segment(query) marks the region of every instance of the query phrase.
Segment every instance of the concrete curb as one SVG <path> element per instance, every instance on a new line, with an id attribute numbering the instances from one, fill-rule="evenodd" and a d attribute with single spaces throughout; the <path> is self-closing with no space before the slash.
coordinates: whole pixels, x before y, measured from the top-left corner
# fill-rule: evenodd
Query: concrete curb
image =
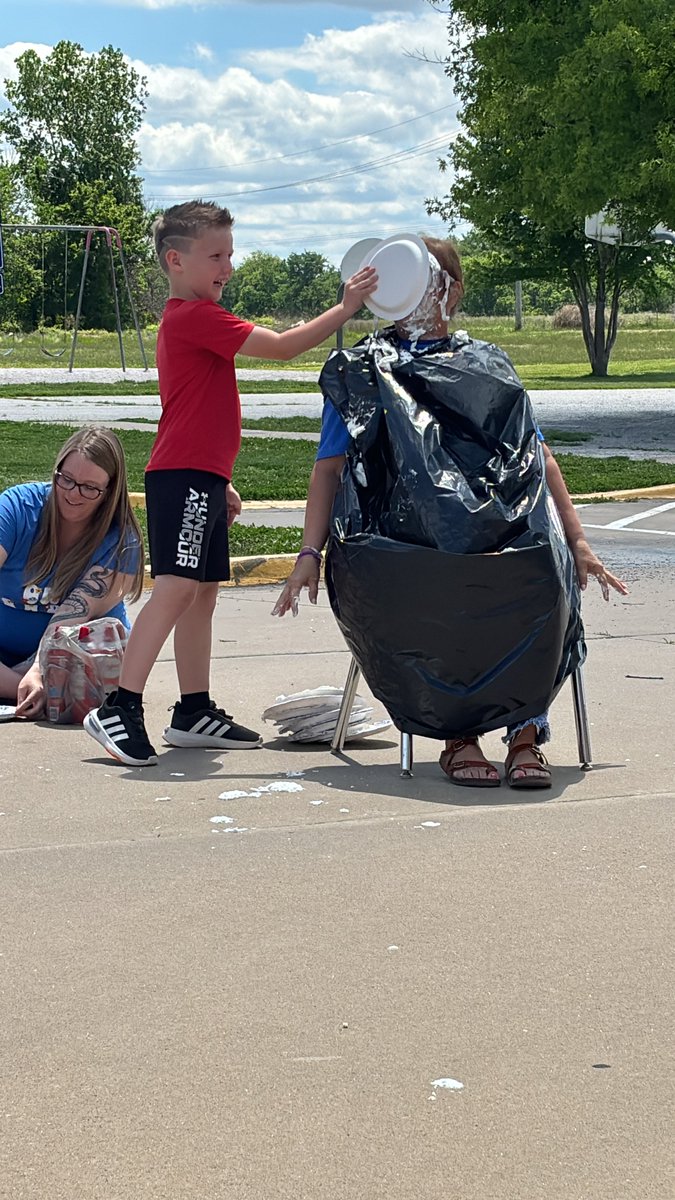
<path id="1" fill-rule="evenodd" d="M 234 557 L 230 559 L 231 579 L 220 583 L 220 588 L 235 588 L 243 586 L 266 585 L 280 585 L 286 582 L 296 561 L 296 554 L 279 554 L 266 556 L 250 556 Z M 152 589 L 153 581 L 149 573 L 149 567 L 146 567 L 145 589 Z"/>
<path id="2" fill-rule="evenodd" d="M 658 485 L 652 487 L 631 489 L 608 492 L 598 492 L 572 496 L 573 502 L 585 502 L 592 501 L 596 502 L 659 498 L 664 497 L 675 497 L 675 483 Z"/>
<path id="3" fill-rule="evenodd" d="M 249 511 L 274 510 L 301 510 L 305 508 L 306 500 L 267 500 L 265 501 L 245 501 L 242 506 L 244 510 Z M 144 493 L 133 492 L 129 494 L 132 507 L 145 509 L 146 505 L 145 497 Z"/>

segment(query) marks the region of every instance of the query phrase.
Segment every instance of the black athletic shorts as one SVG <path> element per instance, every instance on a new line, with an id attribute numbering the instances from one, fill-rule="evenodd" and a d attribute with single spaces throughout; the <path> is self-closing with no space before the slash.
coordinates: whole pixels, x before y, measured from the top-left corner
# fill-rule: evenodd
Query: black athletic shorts
<path id="1" fill-rule="evenodd" d="M 145 486 L 149 549 L 152 577 L 170 575 L 193 579 L 200 582 L 226 581 L 230 578 L 229 550 L 226 493 L 227 479 L 210 472 L 188 469 L 173 470 L 153 470 L 145 473 Z"/>

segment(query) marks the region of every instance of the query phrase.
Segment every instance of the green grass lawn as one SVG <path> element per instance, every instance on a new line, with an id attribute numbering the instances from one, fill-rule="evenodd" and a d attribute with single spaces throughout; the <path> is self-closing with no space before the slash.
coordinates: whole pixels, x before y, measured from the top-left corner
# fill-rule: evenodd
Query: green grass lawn
<path id="1" fill-rule="evenodd" d="M 316 444 L 302 440 L 282 440 L 271 437 L 244 439 L 237 463 L 234 481 L 244 500 L 265 500 L 304 499 L 316 451 Z M 0 444 L 3 448 L 0 463 L 0 490 L 20 481 L 49 478 L 55 457 L 66 438 L 74 431 L 74 427 L 34 422 L 0 422 Z M 634 460 L 621 456 L 606 458 L 583 457 L 565 453 L 556 456 L 571 493 L 577 495 L 592 491 L 615 490 L 675 482 L 675 464 L 658 463 L 652 460 Z M 141 430 L 120 430 L 119 435 L 125 450 L 130 490 L 142 491 L 144 473 L 154 434 Z"/>
<path id="2" fill-rule="evenodd" d="M 675 320 L 667 316 L 640 321 L 638 317 L 627 317 L 620 329 L 610 366 L 610 378 L 604 382 L 591 376 L 581 333 L 575 330 L 553 330 L 544 318 L 526 318 L 522 331 L 514 331 L 512 320 L 504 318 L 467 318 L 459 316 L 456 326 L 467 328 L 474 337 L 499 343 L 509 354 L 528 388 L 561 388 L 595 386 L 675 386 Z M 100 331 L 84 331 L 79 335 L 75 366 L 80 367 L 120 367 L 117 334 Z M 68 365 L 68 356 L 52 361 L 41 353 L 37 333 L 26 336 L 9 356 L 1 359 L 2 367 L 62 367 Z M 330 340 L 300 356 L 290 364 L 238 357 L 239 367 L 295 369 L 319 369 L 336 340 Z M 127 331 L 123 338 L 128 367 L 138 368 L 143 366 L 135 335 Z M 345 344 L 351 345 L 372 326 L 362 321 L 345 329 Z M 154 364 L 155 335 L 144 334 L 144 342 L 149 363 Z M 11 344 L 6 335 L 0 335 L 0 352 Z"/>

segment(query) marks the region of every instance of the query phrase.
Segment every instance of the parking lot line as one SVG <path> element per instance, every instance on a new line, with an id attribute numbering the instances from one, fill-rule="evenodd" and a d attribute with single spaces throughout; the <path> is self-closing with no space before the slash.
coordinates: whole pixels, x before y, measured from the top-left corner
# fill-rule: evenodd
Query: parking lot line
<path id="1" fill-rule="evenodd" d="M 631 528 L 628 532 L 639 534 L 653 534 L 659 536 L 671 536 L 675 537 L 675 530 L 661 530 L 645 528 Z M 617 528 L 617 524 L 604 525 L 582 521 L 583 528 L 617 532 L 621 532 L 623 526 Z"/>
<path id="2" fill-rule="evenodd" d="M 675 500 L 658 506 L 653 507 L 644 512 L 614 521 L 603 527 L 607 529 L 624 529 L 638 522 L 641 522 L 663 512 L 670 510 L 675 508 Z"/>

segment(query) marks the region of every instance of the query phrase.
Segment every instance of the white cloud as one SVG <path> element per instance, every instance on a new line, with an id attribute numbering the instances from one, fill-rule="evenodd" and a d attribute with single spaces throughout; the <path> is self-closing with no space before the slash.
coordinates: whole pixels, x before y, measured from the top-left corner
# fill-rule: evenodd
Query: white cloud
<path id="1" fill-rule="evenodd" d="M 133 66 L 148 79 L 148 109 L 138 138 L 148 204 L 161 208 L 192 196 L 217 199 L 231 208 L 236 218 L 235 247 L 239 256 L 259 246 L 284 255 L 293 249 L 316 248 L 336 262 L 350 243 L 362 236 L 390 233 L 402 228 L 441 232 L 440 220 L 425 216 L 424 197 L 446 190 L 447 182 L 436 166 L 458 124 L 451 89 L 441 67 L 405 56 L 405 51 L 432 44 L 442 54 L 446 43 L 446 22 L 428 7 L 414 19 L 404 13 L 380 15 L 350 31 L 330 29 L 274 51 L 252 51 L 237 57 L 238 65 L 214 74 L 214 70 L 134 61 Z M 0 48 L 0 70 L 13 48 Z"/>
<path id="2" fill-rule="evenodd" d="M 191 48 L 193 55 L 197 60 L 210 62 L 214 60 L 215 57 L 214 52 L 210 47 L 202 43 L 196 42 Z"/>

